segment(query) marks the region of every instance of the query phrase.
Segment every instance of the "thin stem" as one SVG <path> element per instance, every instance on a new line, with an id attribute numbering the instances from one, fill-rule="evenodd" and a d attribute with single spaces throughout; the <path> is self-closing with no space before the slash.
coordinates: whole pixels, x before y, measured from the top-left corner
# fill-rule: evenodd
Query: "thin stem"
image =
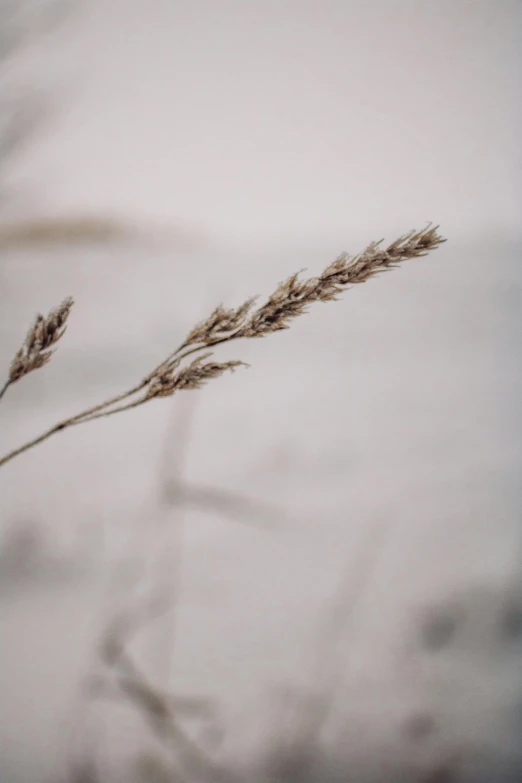
<path id="1" fill-rule="evenodd" d="M 141 390 L 147 385 L 145 381 L 141 381 L 139 385 L 124 393 L 118 395 L 104 402 L 92 407 L 81 413 L 64 420 L 58 423 L 38 436 L 0 458 L 0 467 L 4 464 L 58 433 L 70 427 L 90 421 L 108 415 L 135 407 L 145 401 L 143 398 L 127 405 L 116 408 L 110 411 L 105 409 L 132 396 Z"/>
<path id="2" fill-rule="evenodd" d="M 187 347 L 185 341 L 173 352 L 163 361 L 158 365 L 145 377 L 145 382 L 149 382 L 154 376 L 160 372 L 169 365 L 171 361 L 177 357 L 181 360 L 183 357 L 178 355 Z"/>
<path id="3" fill-rule="evenodd" d="M 12 459 L 34 447 L 59 432 L 72 426 L 128 410 L 143 404 L 148 398 L 143 397 L 135 401 L 107 410 L 118 403 L 126 400 L 146 388 L 152 377 L 168 364 L 173 358 L 177 357 L 181 360 L 192 354 L 228 341 L 235 338 L 235 334 L 216 339 L 206 344 L 200 344 L 183 351 L 188 346 L 184 343 L 164 361 L 160 364 L 137 385 L 131 389 L 112 398 L 88 409 L 55 425 L 37 437 L 18 448 L 10 452 L 0 459 L 0 467 Z M 0 400 L 10 384 L 8 380 L 0 392 Z"/>
<path id="4" fill-rule="evenodd" d="M 0 466 L 1 466 L 17 456 L 25 452 L 49 438 L 53 435 L 67 428 L 76 424 L 81 423 L 81 419 L 76 420 L 72 419 L 58 423 L 37 437 L 18 448 L 10 452 L 0 459 Z"/>
<path id="5" fill-rule="evenodd" d="M 90 408 L 82 413 L 77 415 L 72 419 L 90 420 L 99 417 L 93 415 L 114 405 L 134 395 L 146 387 L 148 381 L 142 381 L 137 386 L 106 401 Z"/>
<path id="6" fill-rule="evenodd" d="M 11 384 L 11 381 L 8 379 L 0 390 L 0 399 L 2 399 L 2 398 Z"/>
<path id="7" fill-rule="evenodd" d="M 241 330 L 237 330 L 223 337 L 211 339 L 205 342 L 199 343 L 194 346 L 190 347 L 191 344 L 183 343 L 149 374 L 146 379 L 148 381 L 153 376 L 158 373 L 168 365 L 172 360 L 176 359 L 180 361 L 193 354 L 203 350 L 207 350 L 223 343 L 231 341 L 235 339 L 241 339 L 238 333 Z"/>
<path id="8" fill-rule="evenodd" d="M 150 399 L 150 398 L 143 397 L 134 401 L 118 407 L 114 408 L 110 410 L 103 410 L 93 415 L 89 415 L 85 417 L 82 417 L 81 422 L 82 423 L 95 420 L 100 418 L 107 417 L 111 415 L 137 407 Z"/>
<path id="9" fill-rule="evenodd" d="M 207 350 L 223 343 L 231 341 L 234 339 L 242 339 L 237 335 L 237 331 L 220 338 L 215 338 L 202 343 L 197 344 L 192 347 L 187 346 L 187 344 L 183 344 L 173 353 L 169 356 L 167 360 L 157 367 L 151 375 L 159 371 L 172 360 L 176 358 L 180 361 L 193 354 L 203 350 Z M 188 350 L 183 349 L 188 348 Z"/>

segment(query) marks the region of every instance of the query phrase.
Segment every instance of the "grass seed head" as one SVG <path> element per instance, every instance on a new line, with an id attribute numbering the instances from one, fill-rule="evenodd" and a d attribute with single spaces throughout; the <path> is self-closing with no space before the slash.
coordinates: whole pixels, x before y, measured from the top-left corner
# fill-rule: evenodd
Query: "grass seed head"
<path id="1" fill-rule="evenodd" d="M 46 317 L 40 314 L 37 315 L 34 322 L 30 328 L 23 344 L 16 354 L 11 364 L 9 372 L 9 382 L 13 383 L 19 380 L 33 370 L 43 367 L 51 358 L 53 351 L 49 349 L 60 340 L 66 329 L 66 322 L 73 304 L 73 299 L 69 296 L 57 307 L 51 310 Z"/>

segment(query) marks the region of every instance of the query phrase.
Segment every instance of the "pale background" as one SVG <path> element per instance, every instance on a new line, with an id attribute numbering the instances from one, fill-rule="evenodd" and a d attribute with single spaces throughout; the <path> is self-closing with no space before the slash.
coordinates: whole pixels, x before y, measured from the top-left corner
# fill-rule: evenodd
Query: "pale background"
<path id="1" fill-rule="evenodd" d="M 2 403 L 2 453 L 67 414 L 135 382 L 181 340 L 187 330 L 221 300 L 234 305 L 255 292 L 268 293 L 284 276 L 302 267 L 316 273 L 337 255 L 436 221 L 449 242 L 435 253 L 349 292 L 341 302 L 318 306 L 286 333 L 221 350 L 220 358 L 241 358 L 253 365 L 194 393 L 66 433 L 4 467 L 0 479 L 2 535 L 2 782 L 47 782 L 63 762 L 79 678 L 85 673 L 100 624 L 126 589 L 113 583 L 114 562 L 157 547 L 151 579 L 164 579 L 177 598 L 175 621 L 155 624 L 141 650 L 156 681 L 177 691 L 215 697 L 223 713 L 223 757 L 247 766 L 268 752 L 273 734 L 285 729 L 280 693 L 320 687 L 333 655 L 339 667 L 324 743 L 329 755 L 342 757 L 354 780 L 517 780 L 522 764 L 522 669 L 520 624 L 507 623 L 520 603 L 521 485 L 521 156 L 520 51 L 522 8 L 520 2 L 383 2 L 91 0 L 17 67 L 55 90 L 56 115 L 18 164 L 14 179 L 21 216 L 54 218 L 90 213 L 117 217 L 139 234 L 111 244 L 41 247 L 9 245 L 0 258 L 0 344 L 3 373 L 34 315 L 73 293 L 77 303 L 53 364 L 11 389 Z M 111 713 L 99 730 L 98 748 L 108 779 L 132 780 L 135 747 Z M 191 503 L 183 511 L 159 506 L 161 456 L 167 443 L 180 457 Z M 422 623 L 440 609 L 457 619 L 455 634 L 439 652 L 422 639 Z M 325 628 L 333 601 L 341 605 L 340 647 L 334 654 Z M 435 729 L 414 743 L 406 728 L 417 714 L 431 716 Z M 434 777 L 450 763 L 459 767 L 453 778 Z M 188 436 L 187 454 L 176 448 Z"/>

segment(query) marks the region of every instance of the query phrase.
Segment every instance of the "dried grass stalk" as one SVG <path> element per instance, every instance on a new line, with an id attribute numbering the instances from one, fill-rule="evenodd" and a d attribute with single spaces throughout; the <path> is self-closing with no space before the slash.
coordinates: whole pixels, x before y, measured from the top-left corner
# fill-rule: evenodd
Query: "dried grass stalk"
<path id="1" fill-rule="evenodd" d="M 52 309 L 46 317 L 39 313 L 28 332 L 23 344 L 16 354 L 11 363 L 7 380 L 0 393 L 0 398 L 4 394 L 7 388 L 31 372 L 42 367 L 49 362 L 54 351 L 50 350 L 62 337 L 66 329 L 66 323 L 73 304 L 73 299 L 69 296 L 57 307 Z"/>
<path id="2" fill-rule="evenodd" d="M 321 276 L 300 280 L 298 272 L 280 284 L 264 305 L 252 311 L 256 299 L 250 299 L 234 311 L 218 307 L 208 318 L 191 331 L 185 340 L 184 347 L 201 343 L 208 346 L 242 337 L 263 337 L 267 334 L 289 328 L 292 319 L 307 312 L 308 306 L 314 302 L 334 301 L 348 286 L 365 282 L 371 277 L 388 270 L 405 260 L 423 256 L 440 245 L 445 240 L 437 234 L 437 228 L 428 228 L 422 231 L 408 233 L 385 248 L 381 247 L 383 241 L 371 243 L 360 255 L 352 257 L 344 253 L 324 269 Z"/>
<path id="3" fill-rule="evenodd" d="M 0 459 L 1 465 L 60 431 L 68 427 L 134 408 L 152 399 L 170 396 L 179 391 L 197 389 L 210 380 L 245 364 L 241 361 L 215 362 L 207 349 L 223 343 L 242 338 L 257 338 L 289 328 L 293 318 L 306 313 L 311 303 L 334 301 L 349 286 L 365 282 L 372 277 L 393 268 L 405 260 L 422 257 L 445 241 L 437 232 L 437 227 L 428 226 L 425 230 L 407 233 L 383 249 L 382 241 L 371 243 L 361 254 L 352 257 L 344 253 L 327 266 L 319 276 L 302 279 L 296 273 L 280 284 L 263 305 L 254 308 L 256 298 L 249 299 L 238 307 L 228 309 L 219 305 L 207 318 L 196 325 L 177 349 L 134 387 L 79 414 L 61 422 L 34 439 Z M 63 334 L 73 299 L 67 299 L 45 318 L 38 316 L 25 341 L 12 363 L 8 379 L 0 395 L 4 393 L 7 387 L 31 371 L 47 363 L 53 353 L 49 349 Z M 205 351 L 187 365 L 182 363 L 191 355 Z"/>
<path id="4" fill-rule="evenodd" d="M 180 390 L 198 389 L 212 378 L 218 377 L 228 370 L 234 371 L 238 366 L 248 366 L 240 361 L 229 361 L 224 363 L 210 362 L 204 363 L 206 359 L 213 355 L 210 351 L 193 360 L 189 365 L 176 372 L 180 360 L 171 361 L 164 369 L 151 375 L 146 394 L 145 399 L 169 396 Z"/>

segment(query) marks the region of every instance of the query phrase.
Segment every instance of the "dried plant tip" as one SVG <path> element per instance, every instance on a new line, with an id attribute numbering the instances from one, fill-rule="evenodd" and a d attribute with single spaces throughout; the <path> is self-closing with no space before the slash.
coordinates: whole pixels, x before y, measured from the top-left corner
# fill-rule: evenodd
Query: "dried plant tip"
<path id="1" fill-rule="evenodd" d="M 66 322 L 73 304 L 73 299 L 69 296 L 57 307 L 51 310 L 46 318 L 39 313 L 28 332 L 24 343 L 15 356 L 11 364 L 9 374 L 9 383 L 13 383 L 34 370 L 43 367 L 51 358 L 53 351 L 49 350 L 64 334 L 66 327 Z"/>
<path id="2" fill-rule="evenodd" d="M 344 252 L 328 266 L 319 277 L 300 280 L 296 273 L 279 285 L 275 292 L 270 296 L 266 303 L 253 312 L 248 320 L 235 336 L 251 338 L 264 336 L 269 333 L 289 328 L 291 319 L 307 312 L 308 305 L 316 301 L 333 301 L 349 285 L 365 282 L 371 277 L 396 265 L 405 260 L 426 255 L 430 250 L 434 249 L 445 240 L 437 234 L 437 229 L 428 226 L 424 231 L 411 233 L 401 237 L 386 248 L 381 248 L 382 242 L 375 242 L 369 245 L 363 253 L 352 258 Z"/>
<path id="3" fill-rule="evenodd" d="M 248 366 L 240 361 L 231 361 L 223 363 L 213 362 L 203 363 L 213 354 L 209 352 L 202 355 L 195 359 L 187 366 L 180 370 L 167 366 L 151 378 L 145 399 L 169 396 L 178 391 L 199 388 L 209 380 L 218 377 L 228 370 L 233 371 L 240 366 Z"/>
<path id="4" fill-rule="evenodd" d="M 215 340 L 220 340 L 227 335 L 235 331 L 244 325 L 246 318 L 256 300 L 256 296 L 246 301 L 237 308 L 225 308 L 221 305 L 216 308 L 209 317 L 196 325 L 190 332 L 185 341 L 184 346 L 193 345 L 198 343 L 207 344 L 212 344 Z"/>
<path id="5" fill-rule="evenodd" d="M 179 372 L 177 379 L 177 389 L 195 389 L 199 388 L 209 380 L 220 376 L 227 371 L 232 371 L 241 366 L 248 366 L 245 362 L 234 360 L 222 363 L 215 362 L 211 362 L 198 366 L 194 366 L 198 360 Z"/>
<path id="6" fill-rule="evenodd" d="M 382 241 L 372 243 L 359 255 L 352 258 L 348 254 L 343 254 L 325 269 L 318 280 L 317 296 L 324 300 L 324 296 L 329 297 L 329 286 L 337 286 L 338 291 L 349 285 L 365 282 L 369 278 L 406 260 L 424 256 L 431 250 L 435 249 L 446 240 L 437 234 L 437 227 L 428 227 L 422 231 L 410 233 L 401 237 L 392 243 L 386 248 L 381 247 Z"/>

